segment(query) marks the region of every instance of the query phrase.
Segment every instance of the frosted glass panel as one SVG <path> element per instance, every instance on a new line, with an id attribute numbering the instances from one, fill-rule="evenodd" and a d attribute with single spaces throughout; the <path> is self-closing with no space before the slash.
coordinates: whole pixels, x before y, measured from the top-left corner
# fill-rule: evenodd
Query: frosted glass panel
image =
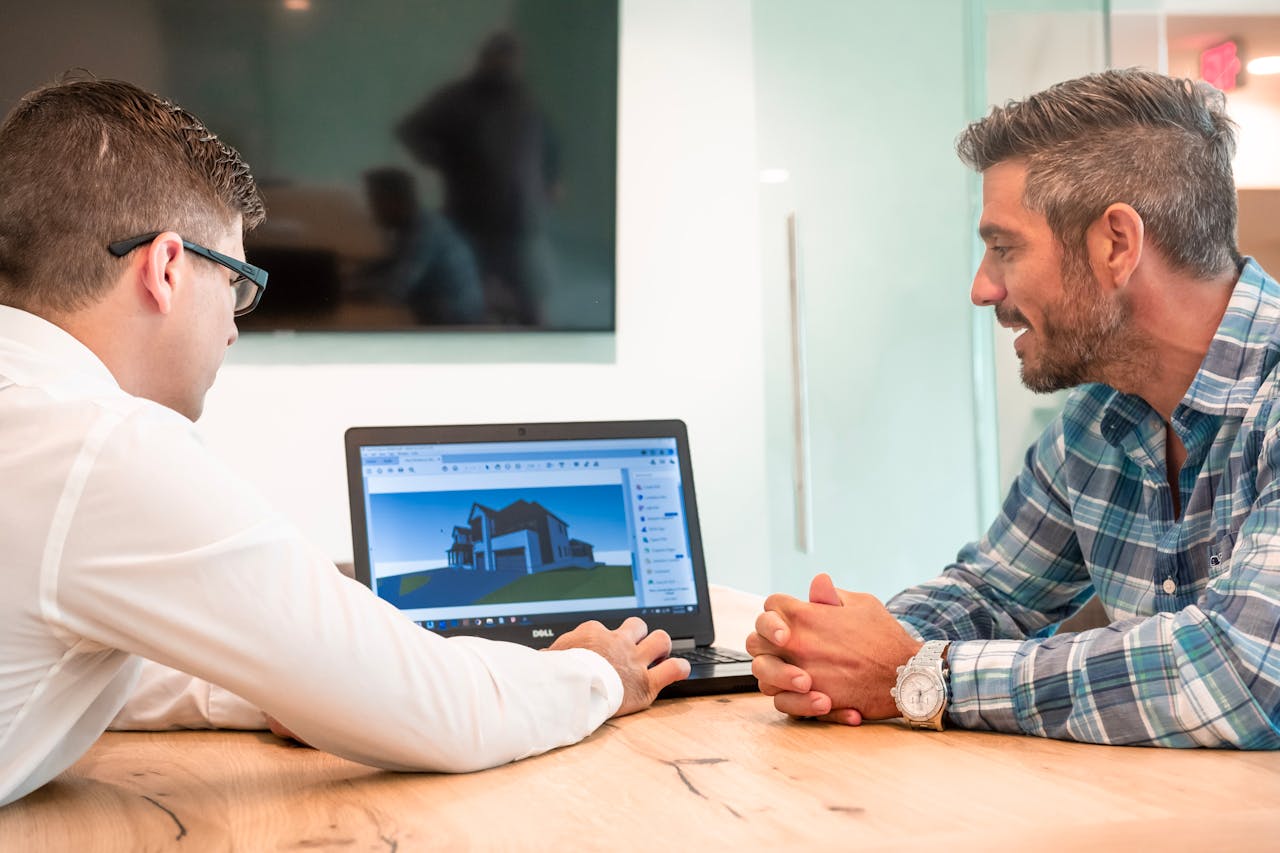
<path id="1" fill-rule="evenodd" d="M 934 575 L 989 522 L 1001 486 L 996 424 L 1005 404 L 1026 406 L 999 384 L 990 313 L 972 308 L 967 297 L 977 257 L 978 182 L 954 156 L 953 139 L 969 120 L 986 111 L 990 91 L 1021 95 L 1047 76 L 1065 77 L 1068 57 L 1083 70 L 1106 63 L 1103 2 L 992 3 L 931 0 L 876 4 L 815 0 L 782 3 L 758 0 L 754 5 L 761 251 L 764 308 L 766 432 L 770 557 L 775 588 L 802 595 L 812 574 L 828 570 L 840 585 L 884 596 Z M 795 216 L 796 275 L 805 297 L 794 325 L 787 221 Z M 803 369 L 797 383 L 794 356 L 796 330 L 803 334 Z M 804 391 L 802 418 L 796 419 L 796 390 Z"/>
<path id="2" fill-rule="evenodd" d="M 1107 3 L 1096 0 L 988 0 L 983 6 L 986 105 L 999 104 L 1034 93 L 1060 81 L 1105 69 L 1108 65 L 1109 37 Z M 1035 395 L 1022 386 L 1011 333 L 995 324 L 992 312 L 985 312 L 986 333 L 991 335 L 998 425 L 998 475 L 997 492 L 1001 497 L 1020 469 L 1026 450 L 1063 405 L 1065 392 L 1047 395 Z"/>
<path id="3" fill-rule="evenodd" d="M 951 0 L 887 4 L 759 2 L 754 5 L 759 165 L 775 183 L 761 183 L 761 236 L 765 326 L 766 400 L 771 557 L 775 587 L 802 594 L 812 573 L 829 570 L 841 585 L 885 595 L 935 573 L 978 528 L 968 297 L 970 209 L 967 175 L 952 152 L 952 140 L 967 119 L 966 6 Z M 793 393 L 786 217 L 796 215 L 806 350 L 809 466 L 807 488 L 798 503 L 795 491 Z M 798 548 L 797 511 L 808 511 L 813 536 L 807 553 Z"/>

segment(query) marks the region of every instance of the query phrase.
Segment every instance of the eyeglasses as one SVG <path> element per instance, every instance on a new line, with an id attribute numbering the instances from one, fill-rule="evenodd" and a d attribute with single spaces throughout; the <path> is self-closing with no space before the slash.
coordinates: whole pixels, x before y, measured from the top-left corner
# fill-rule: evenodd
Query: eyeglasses
<path id="1" fill-rule="evenodd" d="M 181 244 L 188 250 L 229 269 L 237 274 L 230 282 L 235 293 L 234 316 L 242 316 L 254 310 L 260 301 L 268 281 L 268 271 L 184 239 Z M 142 245 L 148 244 L 164 232 L 153 232 L 112 243 L 106 247 L 115 257 L 123 257 Z"/>

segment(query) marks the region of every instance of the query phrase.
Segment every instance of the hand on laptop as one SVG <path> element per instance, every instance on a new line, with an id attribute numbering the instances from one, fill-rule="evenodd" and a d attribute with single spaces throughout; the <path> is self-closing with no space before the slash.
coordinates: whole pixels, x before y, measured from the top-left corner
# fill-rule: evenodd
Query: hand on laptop
<path id="1" fill-rule="evenodd" d="M 669 657 L 672 646 L 671 637 L 663 630 L 649 632 L 644 621 L 637 617 L 629 617 L 616 630 L 610 631 L 597 621 L 588 621 L 557 638 L 549 649 L 584 648 L 595 652 L 605 658 L 619 674 L 624 688 L 624 700 L 614 716 L 621 716 L 648 708 L 662 688 L 689 675 L 690 667 L 686 660 Z"/>
<path id="2" fill-rule="evenodd" d="M 911 638 L 880 601 L 869 595 L 837 590 L 827 574 L 819 574 L 813 579 L 808 603 L 778 593 L 765 600 L 765 611 L 756 620 L 756 631 L 746 638 L 746 650 L 754 657 L 752 669 L 764 694 L 773 696 L 776 709 L 795 717 L 813 717 L 849 725 L 858 725 L 864 719 L 888 719 L 899 715 L 889 691 L 896 682 L 896 669 L 917 652 L 922 643 Z"/>

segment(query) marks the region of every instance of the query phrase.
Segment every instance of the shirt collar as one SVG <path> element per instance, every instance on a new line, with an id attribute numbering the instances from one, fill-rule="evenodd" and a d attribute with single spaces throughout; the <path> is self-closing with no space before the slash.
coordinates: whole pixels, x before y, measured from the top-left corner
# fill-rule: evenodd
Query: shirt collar
<path id="1" fill-rule="evenodd" d="M 1280 349 L 1280 286 L 1251 258 L 1247 257 L 1223 318 L 1198 371 L 1173 415 L 1175 428 L 1181 425 L 1191 434 L 1206 431 L 1199 415 L 1243 417 L 1260 387 L 1264 376 L 1274 368 Z M 1154 410 L 1140 397 L 1109 389 L 1111 396 L 1105 406 L 1100 426 L 1104 437 L 1114 446 L 1120 447 L 1133 430 L 1152 416 Z"/>
<path id="2" fill-rule="evenodd" d="M 52 388 L 61 387 L 72 393 L 120 390 L 117 381 L 98 356 L 64 329 L 36 315 L 14 307 L 0 305 L 0 376 L 18 384 Z"/>
<path id="3" fill-rule="evenodd" d="M 1252 259 L 1247 257 L 1222 320 L 1198 371 L 1181 402 L 1181 406 L 1211 415 L 1243 417 L 1262 384 L 1264 376 L 1274 368 L 1280 351 L 1280 286 Z"/>

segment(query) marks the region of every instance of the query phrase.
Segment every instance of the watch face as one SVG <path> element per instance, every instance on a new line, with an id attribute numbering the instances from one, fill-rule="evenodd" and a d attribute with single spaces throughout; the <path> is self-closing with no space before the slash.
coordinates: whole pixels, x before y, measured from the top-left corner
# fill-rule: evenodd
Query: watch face
<path id="1" fill-rule="evenodd" d="M 937 711 L 942 702 L 942 689 L 931 672 L 913 672 L 906 675 L 898 687 L 898 700 L 905 715 L 913 719 L 922 720 L 931 718 Z"/>

